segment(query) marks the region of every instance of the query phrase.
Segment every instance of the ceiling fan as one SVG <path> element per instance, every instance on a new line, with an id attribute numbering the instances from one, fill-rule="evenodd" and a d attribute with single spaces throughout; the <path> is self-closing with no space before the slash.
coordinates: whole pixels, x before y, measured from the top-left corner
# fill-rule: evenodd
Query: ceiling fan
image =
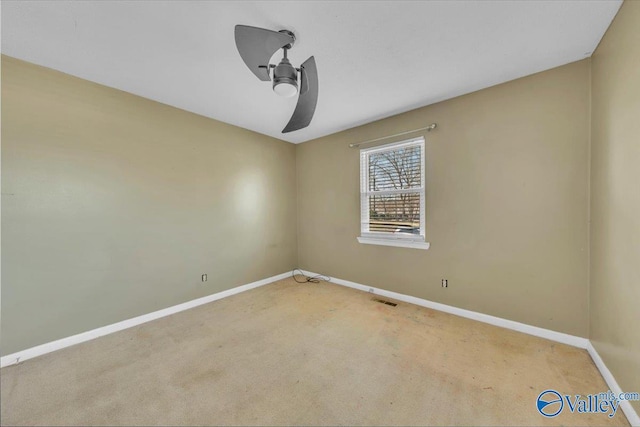
<path id="1" fill-rule="evenodd" d="M 291 31 L 285 30 L 276 31 L 244 25 L 235 25 L 235 42 L 241 57 L 249 69 L 262 81 L 271 81 L 271 74 L 273 74 L 273 91 L 281 96 L 291 97 L 299 93 L 297 104 L 290 120 L 281 133 L 286 133 L 302 129 L 309 125 L 313 117 L 316 107 L 318 95 L 318 78 L 315 60 L 313 56 L 304 61 L 299 68 L 295 68 L 287 58 L 287 51 L 292 48 L 295 41 L 295 35 Z M 284 56 L 278 65 L 270 64 L 270 59 L 279 49 L 283 49 Z M 300 76 L 300 87 L 298 90 L 298 72 Z"/>

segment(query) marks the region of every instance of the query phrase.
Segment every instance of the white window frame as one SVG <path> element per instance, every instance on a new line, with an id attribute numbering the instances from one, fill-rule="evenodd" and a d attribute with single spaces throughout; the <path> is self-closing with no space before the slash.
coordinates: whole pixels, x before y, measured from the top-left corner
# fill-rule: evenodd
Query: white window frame
<path id="1" fill-rule="evenodd" d="M 410 139 L 360 150 L 360 166 L 361 214 L 361 234 L 357 239 L 359 243 L 368 244 L 414 248 L 419 249 L 428 249 L 430 245 L 425 239 L 425 195 L 425 141 L 424 137 Z M 419 146 L 421 155 L 421 187 L 414 189 L 369 191 L 369 154 L 398 149 L 411 146 Z M 397 234 L 369 231 L 370 218 L 369 201 L 371 195 L 391 195 L 405 193 L 420 193 L 420 235 Z"/>

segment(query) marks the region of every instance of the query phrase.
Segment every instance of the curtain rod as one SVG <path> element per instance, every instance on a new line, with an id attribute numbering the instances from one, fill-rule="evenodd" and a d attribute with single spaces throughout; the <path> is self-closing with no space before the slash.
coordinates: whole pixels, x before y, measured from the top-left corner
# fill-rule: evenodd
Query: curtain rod
<path id="1" fill-rule="evenodd" d="M 375 142 L 394 137 L 400 136 L 419 131 L 424 130 L 431 131 L 437 127 L 437 123 L 433 123 L 428 126 L 421 128 L 416 129 L 395 134 L 383 137 L 356 143 L 349 144 L 349 148 L 355 148 L 367 144 Z"/>

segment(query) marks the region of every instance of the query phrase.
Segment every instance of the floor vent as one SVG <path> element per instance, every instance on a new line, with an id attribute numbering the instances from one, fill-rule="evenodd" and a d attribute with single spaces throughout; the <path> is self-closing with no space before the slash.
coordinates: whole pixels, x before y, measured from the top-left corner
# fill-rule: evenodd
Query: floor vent
<path id="1" fill-rule="evenodd" d="M 372 298 L 373 301 L 384 304 L 389 305 L 394 307 L 397 306 L 397 303 L 394 303 L 389 301 L 376 298 Z"/>

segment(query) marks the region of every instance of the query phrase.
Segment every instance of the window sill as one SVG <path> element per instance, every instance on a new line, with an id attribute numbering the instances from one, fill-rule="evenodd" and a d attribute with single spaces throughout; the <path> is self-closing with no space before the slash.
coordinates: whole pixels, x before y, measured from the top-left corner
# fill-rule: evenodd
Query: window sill
<path id="1" fill-rule="evenodd" d="M 418 249 L 427 250 L 430 246 L 430 242 L 424 242 L 407 240 L 397 239 L 385 239 L 365 237 L 357 237 L 358 242 L 362 244 L 367 244 L 389 246 L 401 247 Z"/>

